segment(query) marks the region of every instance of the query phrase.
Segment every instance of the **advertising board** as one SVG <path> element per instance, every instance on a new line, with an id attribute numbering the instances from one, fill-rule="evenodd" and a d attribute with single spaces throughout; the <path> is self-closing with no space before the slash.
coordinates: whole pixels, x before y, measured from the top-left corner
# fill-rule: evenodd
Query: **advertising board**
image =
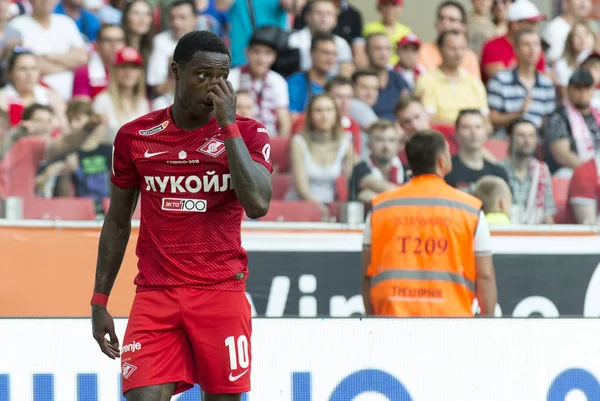
<path id="1" fill-rule="evenodd" d="M 600 399 L 600 367 L 598 363 L 600 319 L 263 319 L 254 319 L 252 375 L 252 391 L 244 396 L 244 401 L 581 401 L 596 401 Z M 122 401 L 120 393 L 119 362 L 102 355 L 92 337 L 89 319 L 0 319 L 0 340 L 4 345 L 0 362 L 0 401 Z M 177 401 L 201 401 L 196 388 L 179 396 Z M 116 322 L 117 335 L 122 340 L 126 321 L 120 318 Z M 224 343 L 222 352 L 229 352 Z"/>

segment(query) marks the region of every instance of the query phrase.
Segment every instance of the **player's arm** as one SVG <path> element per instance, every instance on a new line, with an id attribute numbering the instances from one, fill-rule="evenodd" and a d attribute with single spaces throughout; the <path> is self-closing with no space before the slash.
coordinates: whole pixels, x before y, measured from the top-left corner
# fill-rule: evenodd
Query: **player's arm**
<path id="1" fill-rule="evenodd" d="M 491 238 L 488 225 L 486 220 L 484 214 L 480 212 L 478 224 L 476 230 L 474 242 L 476 277 L 476 295 L 481 311 L 481 316 L 494 316 L 497 299 L 497 291 L 493 263 L 491 245 Z"/>
<path id="2" fill-rule="evenodd" d="M 370 215 L 368 215 L 366 220 L 363 237 L 362 262 L 362 271 L 361 290 L 366 316 L 373 315 L 373 311 L 370 294 L 371 281 L 371 277 L 369 274 L 369 267 L 371 263 L 371 238 Z"/>
<path id="3" fill-rule="evenodd" d="M 249 218 L 256 219 L 262 217 L 267 214 L 272 196 L 271 176 L 269 170 L 263 164 L 254 161 L 239 131 L 236 121 L 236 96 L 232 84 L 227 81 L 221 80 L 208 89 L 215 108 L 215 117 L 221 129 L 221 135 L 224 140 L 231 178 L 237 197 Z"/>

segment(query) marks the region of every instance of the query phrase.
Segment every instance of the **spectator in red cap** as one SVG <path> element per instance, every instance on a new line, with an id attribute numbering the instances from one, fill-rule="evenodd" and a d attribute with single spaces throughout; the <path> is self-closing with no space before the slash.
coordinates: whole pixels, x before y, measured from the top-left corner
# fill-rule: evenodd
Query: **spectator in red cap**
<path id="1" fill-rule="evenodd" d="M 125 47 L 116 54 L 107 89 L 99 94 L 93 102 L 93 108 L 96 113 L 106 116 L 108 127 L 105 142 L 112 143 L 119 128 L 123 125 L 149 112 L 150 108 L 146 96 L 146 88 L 142 57 L 139 51 L 131 47 Z"/>
<path id="2" fill-rule="evenodd" d="M 404 0 L 378 0 L 377 10 L 381 16 L 381 20 L 372 22 L 365 25 L 363 36 L 367 37 L 369 35 L 375 33 L 383 33 L 388 35 L 392 44 L 396 45 L 400 39 L 411 32 L 410 28 L 398 22 L 398 20 L 403 11 L 404 7 Z M 398 63 L 399 58 L 394 47 L 391 59 L 392 66 Z"/>
<path id="3" fill-rule="evenodd" d="M 421 45 L 421 42 L 415 34 L 411 33 L 402 38 L 396 43 L 397 49 L 397 55 L 399 59 L 398 63 L 395 65 L 394 70 L 402 76 L 408 84 L 413 91 L 417 78 L 426 72 L 425 67 L 418 63 L 418 52 Z"/>
<path id="4" fill-rule="evenodd" d="M 528 0 L 518 0 L 509 6 L 508 15 L 509 26 L 507 34 L 503 36 L 492 39 L 485 44 L 482 51 L 481 61 L 482 69 L 482 77 L 485 82 L 502 69 L 511 68 L 517 64 L 517 59 L 514 46 L 515 33 L 524 30 L 530 30 L 539 31 L 539 22 L 547 17 L 541 14 L 535 4 Z M 542 52 L 536 68 L 542 73 L 545 69 L 545 60 L 543 52 Z"/>

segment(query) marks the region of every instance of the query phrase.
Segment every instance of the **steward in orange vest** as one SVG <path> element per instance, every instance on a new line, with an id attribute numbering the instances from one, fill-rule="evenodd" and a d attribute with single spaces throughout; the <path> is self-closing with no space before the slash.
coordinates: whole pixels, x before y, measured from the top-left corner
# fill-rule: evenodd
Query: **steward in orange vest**
<path id="1" fill-rule="evenodd" d="M 443 136 L 436 131 L 426 130 L 413 134 L 406 146 L 406 154 L 413 176 L 409 183 L 378 195 L 372 200 L 372 209 L 365 227 L 363 254 L 363 273 L 362 292 L 367 315 L 407 317 L 411 316 L 434 317 L 448 316 L 457 317 L 473 317 L 473 301 L 477 297 L 482 315 L 493 316 L 497 299 L 497 295 L 490 243 L 490 233 L 478 199 L 445 183 L 443 178 L 452 168 L 449 146 Z"/>

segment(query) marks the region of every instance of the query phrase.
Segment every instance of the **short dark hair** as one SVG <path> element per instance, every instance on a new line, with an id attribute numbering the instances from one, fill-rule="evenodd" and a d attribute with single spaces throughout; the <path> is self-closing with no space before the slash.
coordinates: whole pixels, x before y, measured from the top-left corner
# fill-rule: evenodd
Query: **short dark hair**
<path id="1" fill-rule="evenodd" d="M 466 40 L 466 36 L 464 33 L 457 30 L 448 30 L 440 33 L 437 39 L 436 44 L 438 48 L 442 48 L 445 43 L 447 37 L 452 36 L 463 36 Z"/>
<path id="2" fill-rule="evenodd" d="M 460 11 L 461 15 L 461 19 L 463 24 L 467 24 L 467 15 L 465 7 L 459 2 L 458 1 L 450 0 L 446 0 L 448 1 L 444 1 L 438 5 L 436 12 L 436 18 L 438 18 L 439 19 L 441 12 L 442 9 L 451 6 L 449 7 L 454 7 L 458 9 Z"/>
<path id="3" fill-rule="evenodd" d="M 92 105 L 89 101 L 79 100 L 72 100 L 67 107 L 66 114 L 69 120 L 78 115 L 85 115 L 90 116 L 94 114 L 93 110 Z"/>
<path id="4" fill-rule="evenodd" d="M 526 35 L 533 34 L 537 35 L 540 39 L 541 41 L 541 37 L 538 32 L 528 28 L 517 31 L 514 35 L 514 42 L 515 46 L 517 46 L 522 38 L 522 37 Z"/>
<path id="5" fill-rule="evenodd" d="M 317 47 L 320 42 L 328 41 L 333 42 L 335 43 L 334 34 L 330 32 L 326 32 L 321 31 L 317 32 L 316 32 L 312 35 L 311 44 L 310 50 L 312 51 L 316 50 Z"/>
<path id="6" fill-rule="evenodd" d="M 50 106 L 37 103 L 34 103 L 23 110 L 22 115 L 22 120 L 27 121 L 32 119 L 35 112 L 41 110 L 47 111 L 52 114 L 54 114 L 53 110 Z"/>
<path id="7" fill-rule="evenodd" d="M 124 30 L 122 26 L 120 25 L 105 23 L 103 23 L 97 33 L 97 40 L 101 40 L 103 34 L 105 30 L 113 28 L 117 28 L 123 32 L 124 32 Z"/>
<path id="8" fill-rule="evenodd" d="M 178 41 L 173 54 L 173 61 L 181 65 L 184 65 L 191 60 L 198 51 L 213 53 L 219 53 L 228 55 L 231 58 L 228 48 L 219 36 L 209 31 L 193 31 L 186 34 Z"/>
<path id="9" fill-rule="evenodd" d="M 413 103 L 417 103 L 423 105 L 418 97 L 414 95 L 406 94 L 407 95 L 402 95 L 399 100 L 396 104 L 394 110 L 394 114 L 396 115 L 401 112 L 402 112 L 406 109 Z"/>
<path id="10" fill-rule="evenodd" d="M 506 133 L 509 137 L 513 134 L 516 127 L 521 124 L 529 124 L 534 127 L 537 132 L 537 128 L 533 122 L 527 119 L 523 118 L 518 118 L 513 120 L 507 125 L 506 129 Z"/>
<path id="11" fill-rule="evenodd" d="M 365 45 L 367 52 L 369 48 L 372 40 L 372 39 L 376 37 L 384 37 L 389 38 L 387 34 L 382 32 L 375 32 L 366 36 L 365 41 Z"/>
<path id="12" fill-rule="evenodd" d="M 191 7 L 194 14 L 195 16 L 197 12 L 195 1 L 191 0 L 173 0 L 169 7 L 169 11 L 177 7 L 187 5 Z"/>
<path id="13" fill-rule="evenodd" d="M 353 84 L 352 80 L 346 77 L 337 75 L 333 77 L 328 80 L 325 86 L 325 90 L 326 92 L 330 92 L 333 88 L 340 86 L 349 86 L 353 87 Z"/>
<path id="14" fill-rule="evenodd" d="M 368 68 L 362 68 L 364 69 L 359 69 L 354 72 L 351 79 L 353 83 L 355 86 L 357 82 L 361 77 L 366 76 L 371 76 L 379 78 L 379 77 L 376 71 L 372 69 Z"/>
<path id="15" fill-rule="evenodd" d="M 436 173 L 438 156 L 446 150 L 447 143 L 443 135 L 437 131 L 428 129 L 419 131 L 412 135 L 406 144 L 405 149 L 406 156 L 413 176 Z"/>
<path id="16" fill-rule="evenodd" d="M 306 14 L 307 14 L 313 11 L 314 5 L 319 2 L 323 2 L 330 3 L 337 7 L 337 6 L 333 0 L 312 0 L 314 1 L 309 1 L 305 7 L 306 8 L 305 13 Z"/>
<path id="17" fill-rule="evenodd" d="M 459 111 L 459 112 L 455 122 L 455 129 L 458 130 L 458 128 L 463 117 L 469 115 L 475 115 L 480 116 L 483 120 L 483 115 L 479 109 L 463 109 Z"/>

